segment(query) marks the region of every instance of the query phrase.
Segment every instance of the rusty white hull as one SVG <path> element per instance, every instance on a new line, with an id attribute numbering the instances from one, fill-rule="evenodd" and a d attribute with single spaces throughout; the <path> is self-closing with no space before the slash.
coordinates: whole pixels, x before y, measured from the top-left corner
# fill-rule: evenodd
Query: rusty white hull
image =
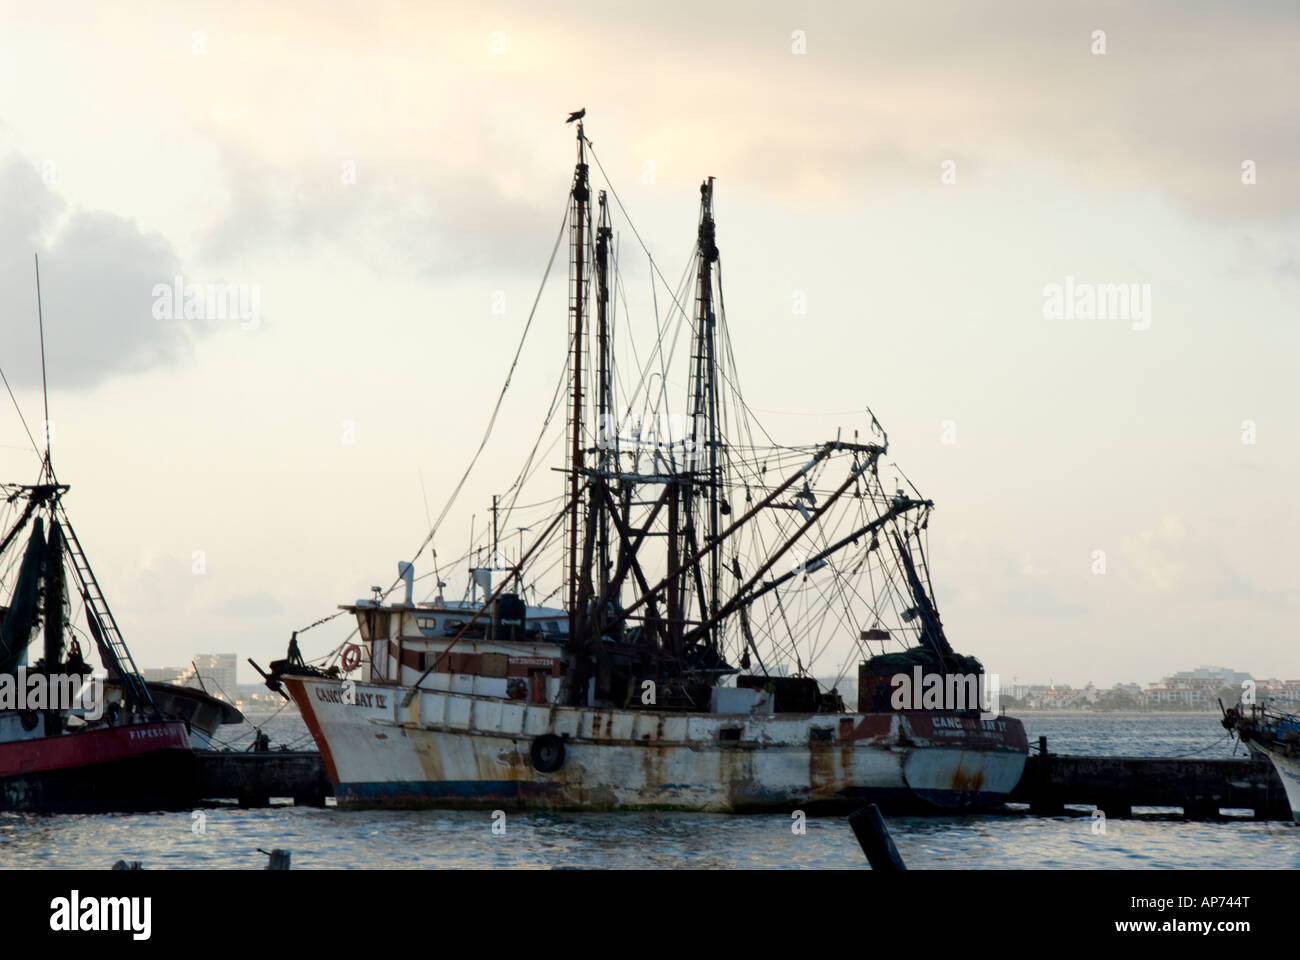
<path id="1" fill-rule="evenodd" d="M 1300 759 L 1292 753 L 1295 747 L 1274 742 L 1263 744 L 1253 740 L 1246 740 L 1247 745 L 1250 751 L 1258 756 L 1265 757 L 1271 762 L 1284 788 L 1294 820 L 1300 824 Z"/>
<path id="2" fill-rule="evenodd" d="M 1300 763 L 1295 756 L 1283 754 L 1276 751 L 1269 751 L 1268 755 L 1284 787 L 1294 820 L 1300 823 Z"/>
<path id="3" fill-rule="evenodd" d="M 1011 717 L 988 720 L 942 712 L 752 716 L 559 706 L 423 689 L 404 707 L 405 686 L 359 683 L 346 692 L 337 680 L 289 675 L 284 681 L 318 742 L 340 806 L 495 807 L 595 810 L 628 809 L 679 809 L 718 812 L 849 809 L 873 801 L 890 808 L 981 808 L 1000 803 L 1019 781 L 1027 751 L 1023 726 Z M 549 735 L 563 742 L 563 761 L 552 773 L 539 770 L 531 753 L 534 742 Z"/>

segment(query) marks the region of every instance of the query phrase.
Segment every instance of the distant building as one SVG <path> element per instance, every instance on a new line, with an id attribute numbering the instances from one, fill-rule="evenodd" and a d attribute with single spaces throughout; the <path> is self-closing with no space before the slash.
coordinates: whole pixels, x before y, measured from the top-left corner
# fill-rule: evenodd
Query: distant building
<path id="1" fill-rule="evenodd" d="M 1203 710 L 1217 709 L 1223 688 L 1241 689 L 1243 683 L 1252 682 L 1249 674 L 1223 667 L 1215 667 L 1202 665 L 1194 670 L 1176 673 L 1148 686 L 1138 697 L 1139 705 L 1153 709 L 1170 709 Z"/>
<path id="2" fill-rule="evenodd" d="M 1003 694 L 1019 702 L 1018 709 L 1039 710 L 1137 710 L 1218 711 L 1220 698 L 1225 706 L 1231 706 L 1253 683 L 1256 699 L 1272 698 L 1300 703 L 1300 680 L 1253 680 L 1250 674 L 1225 667 L 1202 665 L 1193 670 L 1174 673 L 1144 687 L 1132 682 L 1114 684 L 1110 689 L 1102 690 L 1090 682 L 1080 689 L 1066 684 L 1027 684 L 1016 681 L 1002 689 Z"/>
<path id="3" fill-rule="evenodd" d="M 1030 704 L 1033 709 L 1054 710 L 1069 709 L 1080 705 L 1085 698 L 1084 691 L 1075 689 L 1067 684 L 1052 684 L 1045 687 L 1035 687 L 1030 695 Z"/>
<path id="4" fill-rule="evenodd" d="M 166 667 L 162 668 L 143 668 L 140 672 L 144 680 L 151 683 L 162 683 L 176 685 L 184 685 L 183 677 L 188 673 L 192 673 L 192 667 Z"/>
<path id="5" fill-rule="evenodd" d="M 1180 672 L 1167 679 L 1218 680 L 1224 685 L 1232 684 L 1236 685 L 1252 679 L 1249 673 L 1231 670 L 1231 668 L 1202 665 L 1191 671 Z"/>
<path id="6" fill-rule="evenodd" d="M 187 685 L 200 687 L 211 695 L 233 703 L 239 698 L 239 691 L 237 680 L 237 655 L 233 653 L 227 654 L 198 654 L 193 659 L 193 666 L 183 675 L 182 682 Z M 197 678 L 194 670 L 197 666 Z"/>

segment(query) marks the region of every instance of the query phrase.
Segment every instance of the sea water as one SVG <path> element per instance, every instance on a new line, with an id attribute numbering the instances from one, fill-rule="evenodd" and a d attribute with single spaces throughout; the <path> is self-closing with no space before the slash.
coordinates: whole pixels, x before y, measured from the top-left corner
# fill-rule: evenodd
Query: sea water
<path id="1" fill-rule="evenodd" d="M 534 868 L 867 869 L 865 860 L 843 816 L 799 818 L 788 814 L 741 816 L 680 813 L 548 813 L 472 811 L 351 811 L 286 805 L 254 810 L 220 807 L 166 814 L 41 816 L 0 813 L 0 868 L 106 868 L 119 859 L 141 861 L 145 868 L 251 869 L 265 867 L 266 857 L 257 848 L 290 850 L 293 868 Z M 1082 807 L 1056 817 L 1029 816 L 1020 809 L 980 815 L 887 818 L 903 861 L 912 869 L 1068 868 L 1300 868 L 1300 829 L 1287 823 L 1256 821 L 1246 815 L 1213 822 L 1184 821 L 1176 812 L 1135 810 L 1136 818 L 1097 821 Z M 1105 755 L 1229 757 L 1242 754 L 1211 714 L 1130 714 L 1028 713 L 1021 715 L 1032 743 L 1045 734 L 1052 752 Z M 300 719 L 287 710 L 273 718 L 256 720 L 277 745 L 310 746 Z M 224 738 L 239 749 L 252 734 L 251 726 Z"/>

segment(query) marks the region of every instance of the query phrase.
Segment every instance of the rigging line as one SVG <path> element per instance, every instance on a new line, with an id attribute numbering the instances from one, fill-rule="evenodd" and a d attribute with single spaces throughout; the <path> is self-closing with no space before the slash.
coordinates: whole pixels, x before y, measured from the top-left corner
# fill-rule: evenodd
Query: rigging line
<path id="1" fill-rule="evenodd" d="M 39 446 L 36 442 L 24 416 L 7 378 L 4 374 L 3 369 L 0 367 L 0 380 L 2 380 L 9 395 L 34 451 L 40 460 L 41 454 Z"/>
<path id="2" fill-rule="evenodd" d="M 542 506 L 551 506 L 561 502 L 565 499 L 561 494 L 533 503 L 515 506 L 513 509 L 524 510 L 535 508 Z"/>
<path id="3" fill-rule="evenodd" d="M 50 435 L 49 424 L 48 391 L 46 372 L 46 360 L 43 321 L 43 312 L 40 289 L 39 260 L 38 254 L 34 254 L 35 271 L 41 358 L 42 386 L 44 407 L 45 447 L 45 461 L 48 467 L 50 456 Z M 52 470 L 50 479 L 53 480 Z"/>
<path id="4" fill-rule="evenodd" d="M 810 666 L 817 655 L 833 641 L 833 636 L 823 641 L 822 634 L 829 619 L 824 613 L 818 620 L 814 632 L 811 623 L 806 633 L 813 632 L 808 646 L 810 659 Z M 804 582 L 811 585 L 818 594 L 827 613 L 834 613 L 838 622 L 838 626 L 843 627 L 844 618 L 827 597 L 826 593 L 818 583 L 811 578 L 813 572 L 807 572 L 804 578 Z M 832 574 L 832 588 L 839 592 L 841 604 L 846 612 L 851 613 L 852 607 L 845 596 L 836 565 L 828 557 L 826 564 Z M 814 542 L 819 539 L 823 548 L 830 545 L 823 522 L 818 522 Z M 840 511 L 842 514 L 832 532 L 836 540 L 848 515 L 847 511 Z M 813 619 L 811 612 L 808 618 Z"/>
<path id="5" fill-rule="evenodd" d="M 837 563 L 827 561 L 833 576 L 833 584 L 839 595 L 839 599 L 846 614 L 852 619 L 853 605 L 846 592 L 850 590 L 861 599 L 856 589 Z M 848 520 L 851 512 L 851 508 L 839 512 L 840 516 L 839 520 L 831 534 L 835 539 L 839 539 L 839 533 L 843 528 L 844 523 Z M 822 538 L 822 546 L 829 546 L 828 539 L 824 526 L 819 525 L 819 533 Z M 859 626 L 854 622 L 854 634 L 858 632 Z M 863 515 L 861 510 L 859 516 Z"/>
<path id="6" fill-rule="evenodd" d="M 586 140 L 592 156 L 601 172 L 612 195 L 638 242 L 649 259 L 652 269 L 664 284 L 666 289 L 671 290 L 666 279 L 663 275 L 631 218 L 611 180 L 604 168 L 594 147 L 590 140 Z M 690 316 L 674 294 L 673 300 L 682 316 Z"/>
<path id="7" fill-rule="evenodd" d="M 518 345 L 479 446 L 435 524 L 412 559 L 417 559 L 430 542 L 451 508 L 477 462 L 490 437 L 520 358 L 535 316 L 540 299 L 562 241 L 568 221 L 569 205 L 566 198 L 565 213 L 544 273 Z M 401 582 L 399 577 L 394 583 Z"/>
<path id="8" fill-rule="evenodd" d="M 565 499 L 562 495 L 549 500 L 521 507 L 516 507 L 513 502 L 503 511 L 502 522 L 508 527 L 519 528 L 520 524 L 510 522 L 516 511 L 550 505 L 553 510 L 556 506 L 563 503 Z M 539 472 L 545 464 L 547 459 L 565 437 L 561 434 L 556 436 L 544 453 L 542 458 L 532 470 L 528 478 L 529 480 Z M 529 530 L 547 517 L 543 515 L 524 527 Z M 490 531 L 485 531 L 484 536 L 488 536 Z M 518 497 L 519 491 L 514 496 Z"/>
<path id="9" fill-rule="evenodd" d="M 573 339 L 570 335 L 569 346 L 566 350 L 566 360 L 562 367 L 550 404 L 534 444 L 519 473 L 507 491 L 516 490 L 515 498 L 512 502 L 512 508 L 522 487 L 535 471 L 532 467 L 533 461 L 553 419 L 566 398 L 565 391 L 570 369 L 569 352 L 572 348 Z"/>
<path id="10" fill-rule="evenodd" d="M 937 612 L 939 604 L 932 582 L 928 559 L 929 553 L 928 522 L 929 512 L 928 509 L 923 520 L 923 528 L 918 534 L 918 545 L 921 549 L 921 557 L 926 576 L 926 583 L 929 590 L 931 602 Z M 921 544 L 921 533 L 924 533 L 924 545 Z"/>
<path id="11" fill-rule="evenodd" d="M 826 614 L 831 614 L 835 617 L 838 626 L 843 630 L 846 626 L 845 621 L 848 610 L 841 610 L 837 604 L 833 603 L 822 589 L 816 582 L 812 580 L 812 585 L 819 595 L 825 608 L 825 612 L 820 617 L 810 610 L 809 617 L 816 617 L 820 622 L 818 629 L 818 634 L 822 633 L 822 626 L 829 618 Z M 809 669 L 811 670 L 817 659 L 828 650 L 834 639 L 833 635 L 824 642 L 819 644 L 816 638 L 809 650 Z M 848 625 L 852 625 L 851 618 Z"/>
<path id="12" fill-rule="evenodd" d="M 447 564 L 449 570 L 457 568 L 467 562 L 475 562 L 471 559 L 477 554 L 481 555 L 490 543 L 490 531 L 483 531 L 478 538 L 472 538 L 470 545 L 465 552 Z M 527 506 L 536 507 L 564 500 L 562 495 Z M 560 434 L 551 444 L 546 452 L 547 456 L 564 437 Z M 422 580 L 434 575 L 433 571 L 415 577 L 417 581 Z M 545 459 L 535 467 L 530 475 L 535 475 L 544 465 Z M 426 603 L 434 594 L 436 587 L 427 593 L 424 598 Z M 539 521 L 535 521 L 526 528 L 531 529 Z M 553 563 L 552 567 L 543 572 L 543 576 L 555 567 Z M 539 551 L 539 555 L 545 554 L 545 550 Z M 506 516 L 511 515 L 508 509 Z M 517 509 L 525 509 L 524 506 Z"/>
<path id="13" fill-rule="evenodd" d="M 1231 730 L 1217 740 L 1189 753 L 1173 755 L 1169 758 L 1184 758 L 1194 756 L 1216 747 L 1222 744 L 1231 737 Z"/>
<path id="14" fill-rule="evenodd" d="M 907 604 L 903 610 L 917 608 L 919 612 L 915 618 L 918 622 L 916 640 L 918 645 L 922 645 L 924 641 L 924 619 L 920 613 L 918 599 L 912 594 L 910 581 L 905 575 L 902 557 L 898 550 L 893 537 L 885 537 L 886 545 L 895 561 L 895 569 L 899 571 L 899 579 L 906 581 L 907 593 L 903 593 L 903 587 L 895 583 L 893 576 L 887 581 L 897 594 L 897 599 Z M 901 624 L 905 622 L 892 594 L 890 598 Z M 897 517 L 894 522 L 895 529 L 900 525 Z M 906 528 L 903 535 L 906 536 Z"/>
<path id="15" fill-rule="evenodd" d="M 330 621 L 347 611 L 343 610 L 339 610 L 334 613 L 319 619 L 305 627 L 301 628 L 295 632 L 299 634 Z"/>
<path id="16" fill-rule="evenodd" d="M 724 345 L 727 352 L 728 366 L 730 370 L 738 370 L 736 364 L 728 326 L 726 322 L 725 297 L 723 285 L 722 262 L 720 257 L 717 264 L 718 272 L 718 284 L 719 312 L 721 316 L 724 333 Z M 761 422 L 750 408 L 744 398 L 738 382 L 733 383 L 723 370 L 723 378 L 733 389 L 740 404 L 758 426 L 759 430 L 768 438 L 769 442 L 775 442 Z"/>
<path id="17" fill-rule="evenodd" d="M 570 202 L 566 195 L 563 219 L 518 345 L 479 446 L 433 526 L 413 556 L 411 562 L 415 562 L 431 542 L 454 504 L 478 461 L 489 440 L 521 355 L 538 308 L 541 297 L 569 223 Z M 334 650 L 332 657 L 361 630 L 358 624 Z M 382 595 L 381 600 L 393 591 L 402 580 L 399 575 Z"/>
<path id="18" fill-rule="evenodd" d="M 679 306 L 679 312 L 672 320 L 672 341 L 665 356 L 666 320 L 661 320 L 657 300 L 657 288 L 653 277 L 659 271 L 647 249 L 647 256 L 654 272 L 650 275 L 655 320 L 656 336 L 654 347 L 639 371 L 636 386 L 627 399 L 629 409 L 636 403 L 637 397 L 644 386 L 649 402 L 649 384 L 653 382 L 654 377 L 649 368 L 657 356 L 660 370 L 655 372 L 660 378 L 660 400 L 663 412 L 667 413 L 669 409 L 667 368 L 674 354 L 682 326 L 689 318 Z M 678 288 L 684 298 L 684 292 L 695 263 L 694 253 L 688 259 Z M 669 290 L 674 303 L 678 303 L 678 297 Z"/>
<path id="19" fill-rule="evenodd" d="M 631 314 L 626 298 L 625 285 L 622 281 L 620 262 L 616 251 L 614 274 L 616 279 L 616 299 L 622 302 L 624 313 L 628 318 L 628 322 L 620 327 L 626 326 L 627 332 L 625 336 L 633 356 L 633 369 L 640 371 L 643 367 L 636 345 L 634 333 L 634 326 L 630 321 Z M 614 365 L 616 375 L 624 397 L 628 397 L 629 392 L 624 380 L 622 365 L 615 358 Z M 629 409 L 632 401 L 627 399 Z"/>
<path id="20" fill-rule="evenodd" d="M 567 383 L 570 366 L 568 358 L 570 350 L 566 349 L 566 360 L 557 383 L 549 408 L 535 442 L 518 475 L 507 492 L 513 490 L 514 494 L 504 515 L 508 522 L 524 486 L 536 471 L 532 465 L 552 420 L 561 406 L 562 394 Z M 548 455 L 555 445 L 554 441 L 543 456 Z M 569 343 L 571 348 L 574 339 L 570 336 Z M 559 434 L 556 441 L 563 439 L 563 434 Z"/>

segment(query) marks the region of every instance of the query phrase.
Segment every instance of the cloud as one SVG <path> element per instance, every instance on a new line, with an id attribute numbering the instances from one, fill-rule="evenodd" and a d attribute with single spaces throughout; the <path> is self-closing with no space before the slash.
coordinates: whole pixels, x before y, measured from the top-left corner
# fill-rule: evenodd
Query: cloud
<path id="1" fill-rule="evenodd" d="M 41 358 L 33 254 L 40 254 L 47 368 L 51 389 L 88 389 L 113 376 L 176 363 L 188 355 L 195 340 L 213 328 L 211 324 L 181 320 L 156 320 L 152 313 L 152 288 L 181 274 L 178 256 L 169 241 L 157 233 L 144 233 L 133 221 L 105 212 L 79 210 L 64 214 L 65 205 L 32 165 L 13 157 L 0 164 L 0 209 L 6 210 L 6 229 L 0 236 L 0 310 L 5 318 L 0 327 L 0 361 L 10 382 L 16 386 L 40 386 Z"/>
<path id="2" fill-rule="evenodd" d="M 471 271 L 534 271 L 542 266 L 545 253 L 539 238 L 554 236 L 559 227 L 567 181 L 560 179 L 544 199 L 555 201 L 546 209 L 532 197 L 513 196 L 485 171 L 460 169 L 439 171 L 415 170 L 400 160 L 375 157 L 318 157 L 309 162 L 280 163 L 234 147 L 222 151 L 222 168 L 230 200 L 222 217 L 200 237 L 203 256 L 218 262 L 283 244 L 358 261 L 379 272 L 410 273 L 432 280 Z"/>
<path id="3" fill-rule="evenodd" d="M 650 161 L 666 187 L 712 173 L 801 206 L 834 206 L 895 185 L 940 189 L 940 164 L 954 161 L 959 185 L 1004 184 L 1043 170 L 1101 195 L 1120 190 L 1161 197 L 1202 217 L 1273 218 L 1300 207 L 1300 184 L 1283 174 L 1300 163 L 1293 52 L 1300 43 L 1300 17 L 1285 4 L 1265 4 L 1238 18 L 1211 4 L 1101 4 L 1075 12 L 1030 2 L 962 4 L 959 9 L 838 4 L 796 12 L 779 3 L 752 3 L 743 17 L 683 0 L 668 0 L 653 12 L 625 8 L 599 20 L 508 2 L 490 16 L 381 3 L 393 13 L 359 29 L 347 13 L 313 14 L 309 44 L 300 17 L 276 14 L 247 32 L 240 12 L 229 24 L 244 60 L 222 84 L 208 84 L 193 70 L 179 75 L 174 96 L 185 96 L 205 134 L 219 149 L 230 201 L 226 215 L 204 236 L 205 252 L 220 259 L 252 245 L 322 243 L 352 258 L 434 278 L 466 270 L 537 265 L 537 237 L 554 233 L 564 186 L 561 117 L 574 105 L 588 106 L 588 128 L 616 185 L 632 186 Z M 263 107 L 253 113 L 223 109 L 231 98 L 256 98 Z M 1243 186 L 1241 164 L 1255 162 L 1259 182 Z M 807 34 L 807 53 L 791 52 L 795 28 Z M 356 184 L 341 185 L 341 166 L 355 161 Z M 493 55 L 489 39 L 499 29 L 507 41 L 501 55 Z M 1106 53 L 1093 53 L 1093 32 L 1106 30 Z M 556 51 L 584 51 L 569 64 Z M 282 82 L 287 71 L 304 79 L 297 85 Z"/>
<path id="4" fill-rule="evenodd" d="M 225 598 L 212 605 L 212 611 L 217 615 L 242 619 L 261 619 L 275 616 L 283 612 L 283 606 L 277 598 L 264 592 L 233 595 Z"/>

